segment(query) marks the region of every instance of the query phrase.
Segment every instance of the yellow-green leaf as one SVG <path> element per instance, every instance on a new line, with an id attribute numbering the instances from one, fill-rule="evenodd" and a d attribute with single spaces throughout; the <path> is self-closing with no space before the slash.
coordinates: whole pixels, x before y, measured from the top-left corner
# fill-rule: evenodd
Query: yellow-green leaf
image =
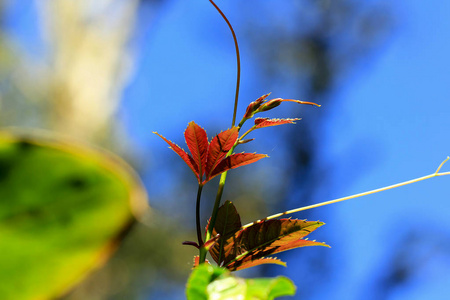
<path id="1" fill-rule="evenodd" d="M 146 207 L 146 196 L 138 179 L 125 163 L 111 154 L 79 144 L 60 139 L 2 132 L 0 138 L 0 289 L 1 299 L 25 300 L 30 299 L 53 299 L 65 293 L 84 278 L 91 270 L 105 262 L 134 221 L 134 214 Z"/>

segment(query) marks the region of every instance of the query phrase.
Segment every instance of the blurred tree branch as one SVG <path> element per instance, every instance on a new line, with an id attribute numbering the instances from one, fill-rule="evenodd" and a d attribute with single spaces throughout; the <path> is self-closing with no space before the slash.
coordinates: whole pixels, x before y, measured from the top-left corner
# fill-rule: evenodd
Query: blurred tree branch
<path id="1" fill-rule="evenodd" d="M 35 126 L 48 129 L 93 142 L 94 141 L 105 143 L 109 138 L 110 131 L 114 123 L 113 118 L 118 106 L 123 89 L 130 75 L 133 58 L 128 45 L 134 29 L 138 1 L 117 1 L 109 0 L 92 2 L 87 0 L 78 1 L 56 0 L 36 2 L 42 37 L 44 52 L 37 60 L 26 49 L 12 50 L 19 47 L 12 39 L 3 35 L 2 44 L 3 54 L 2 67 L 4 84 L 0 87 L 2 106 L 2 126 Z M 28 117 L 22 113 L 27 112 Z"/>

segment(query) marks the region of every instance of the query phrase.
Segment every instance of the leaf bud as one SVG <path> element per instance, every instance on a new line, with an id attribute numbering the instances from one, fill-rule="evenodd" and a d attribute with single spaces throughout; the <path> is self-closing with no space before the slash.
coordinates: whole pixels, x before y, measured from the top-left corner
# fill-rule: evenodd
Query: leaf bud
<path id="1" fill-rule="evenodd" d="M 261 105 L 270 94 L 271 93 L 269 93 L 260 97 L 256 100 L 250 103 L 247 108 L 244 117 L 245 119 L 249 119 L 252 118 L 255 113 L 259 108 Z"/>
<path id="2" fill-rule="evenodd" d="M 238 144 L 244 144 L 250 142 L 254 140 L 254 138 L 250 139 L 247 139 L 238 141 Z"/>
<path id="3" fill-rule="evenodd" d="M 259 111 L 267 111 L 272 109 L 278 106 L 283 102 L 281 98 L 275 98 L 277 99 L 273 99 L 265 103 L 260 107 Z"/>

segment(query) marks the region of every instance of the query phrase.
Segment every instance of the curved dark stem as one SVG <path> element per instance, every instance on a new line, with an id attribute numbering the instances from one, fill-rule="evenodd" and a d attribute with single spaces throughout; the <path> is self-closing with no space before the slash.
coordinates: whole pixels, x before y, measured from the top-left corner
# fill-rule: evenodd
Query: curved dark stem
<path id="1" fill-rule="evenodd" d="M 237 67 L 237 77 L 236 88 L 235 99 L 233 116 L 232 123 L 232 127 L 236 126 L 235 125 L 237 110 L 238 101 L 240 84 L 240 55 L 239 48 L 236 35 L 233 28 L 231 24 L 225 15 L 215 3 L 211 0 L 209 0 L 210 2 L 216 9 L 220 14 L 227 24 L 232 34 L 234 41 L 236 51 Z"/>
<path id="2" fill-rule="evenodd" d="M 202 234 L 200 222 L 200 202 L 203 185 L 201 184 L 199 184 L 197 196 L 196 207 L 196 225 L 197 233 L 198 245 L 201 247 L 203 244 Z"/>

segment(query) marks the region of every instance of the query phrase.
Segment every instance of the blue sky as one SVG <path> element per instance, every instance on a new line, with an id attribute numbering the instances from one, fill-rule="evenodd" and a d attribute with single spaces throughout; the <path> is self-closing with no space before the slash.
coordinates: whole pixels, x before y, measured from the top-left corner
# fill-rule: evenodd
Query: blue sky
<path id="1" fill-rule="evenodd" d="M 359 70 L 350 84 L 340 91 L 338 108 L 333 111 L 333 115 L 328 122 L 327 138 L 324 147 L 329 159 L 349 153 L 356 156 L 352 163 L 355 171 L 345 169 L 345 179 L 336 182 L 341 186 L 336 197 L 360 192 L 433 173 L 442 160 L 450 154 L 450 141 L 447 136 L 450 125 L 450 81 L 446 74 L 450 66 L 450 45 L 448 41 L 450 26 L 450 4 L 440 2 L 402 1 L 395 6 L 398 13 L 397 27 L 393 37 L 369 68 Z M 429 230 L 432 235 L 434 230 L 446 232 L 447 239 L 450 231 L 449 178 L 443 177 L 337 205 L 333 210 L 337 217 L 329 226 L 344 227 L 343 240 L 347 258 L 345 262 L 346 275 L 339 286 L 340 296 L 335 299 L 354 299 L 342 296 L 362 292 L 352 287 L 367 284 L 367 275 L 378 267 L 384 255 L 396 244 L 397 230 L 401 232 L 412 223 L 419 223 L 417 227 Z M 393 299 L 445 299 L 449 293 L 448 284 L 450 280 L 449 263 L 448 258 L 442 262 L 431 262 L 435 268 L 421 270 L 423 278 L 410 288 L 399 292 Z M 356 154 L 353 148 L 355 143 L 359 143 L 361 152 Z M 443 170 L 449 170 L 450 166 L 446 165 Z"/>
<path id="2" fill-rule="evenodd" d="M 393 5 L 396 21 L 395 29 L 388 41 L 367 64 L 362 64 L 336 92 L 334 103 L 322 135 L 321 154 L 325 163 L 343 159 L 349 164 L 332 171 L 334 184 L 328 193 L 336 198 L 377 188 L 433 173 L 437 167 L 450 153 L 450 141 L 447 134 L 450 124 L 450 82 L 446 73 L 450 68 L 450 44 L 448 40 L 450 28 L 450 5 L 442 2 L 402 1 Z M 189 121 L 194 120 L 201 124 L 213 120 L 227 126 L 229 122 L 218 115 L 224 111 L 231 116 L 231 101 L 234 91 L 234 54 L 230 37 L 223 24 L 215 20 L 215 12 L 199 2 L 178 1 L 166 6 L 157 17 L 157 24 L 149 34 L 141 69 L 146 75 L 141 74 L 128 92 L 146 90 L 147 100 L 129 100 L 131 107 L 140 103 L 144 109 L 139 112 L 128 108 L 130 114 L 152 114 L 146 125 L 128 122 L 129 130 L 138 140 L 158 151 L 163 147 L 148 135 L 148 127 L 172 137 L 178 136 Z M 372 274 L 381 275 L 385 258 L 397 244 L 398 235 L 413 225 L 426 230 L 443 232 L 448 236 L 450 231 L 449 178 L 444 177 L 335 205 L 332 218 L 323 229 L 339 235 L 330 251 L 339 251 L 341 257 L 334 263 L 339 265 L 343 274 L 329 283 L 331 287 L 317 293 L 314 299 L 359 299 L 370 284 Z M 423 275 L 413 279 L 411 284 L 395 293 L 393 299 L 445 299 L 449 292 L 447 284 L 450 280 L 449 259 L 438 255 L 419 271 Z M 257 98 L 245 87 L 252 84 L 252 76 L 256 76 L 245 41 L 241 41 L 243 68 L 241 103 Z M 291 264 L 288 273 L 297 272 L 299 267 Z M 165 105 L 158 105 L 158 99 L 166 99 Z M 233 12 L 227 14 L 233 21 Z M 449 164 L 443 170 L 450 170 Z M 146 118 L 138 117 L 139 122 Z"/>

